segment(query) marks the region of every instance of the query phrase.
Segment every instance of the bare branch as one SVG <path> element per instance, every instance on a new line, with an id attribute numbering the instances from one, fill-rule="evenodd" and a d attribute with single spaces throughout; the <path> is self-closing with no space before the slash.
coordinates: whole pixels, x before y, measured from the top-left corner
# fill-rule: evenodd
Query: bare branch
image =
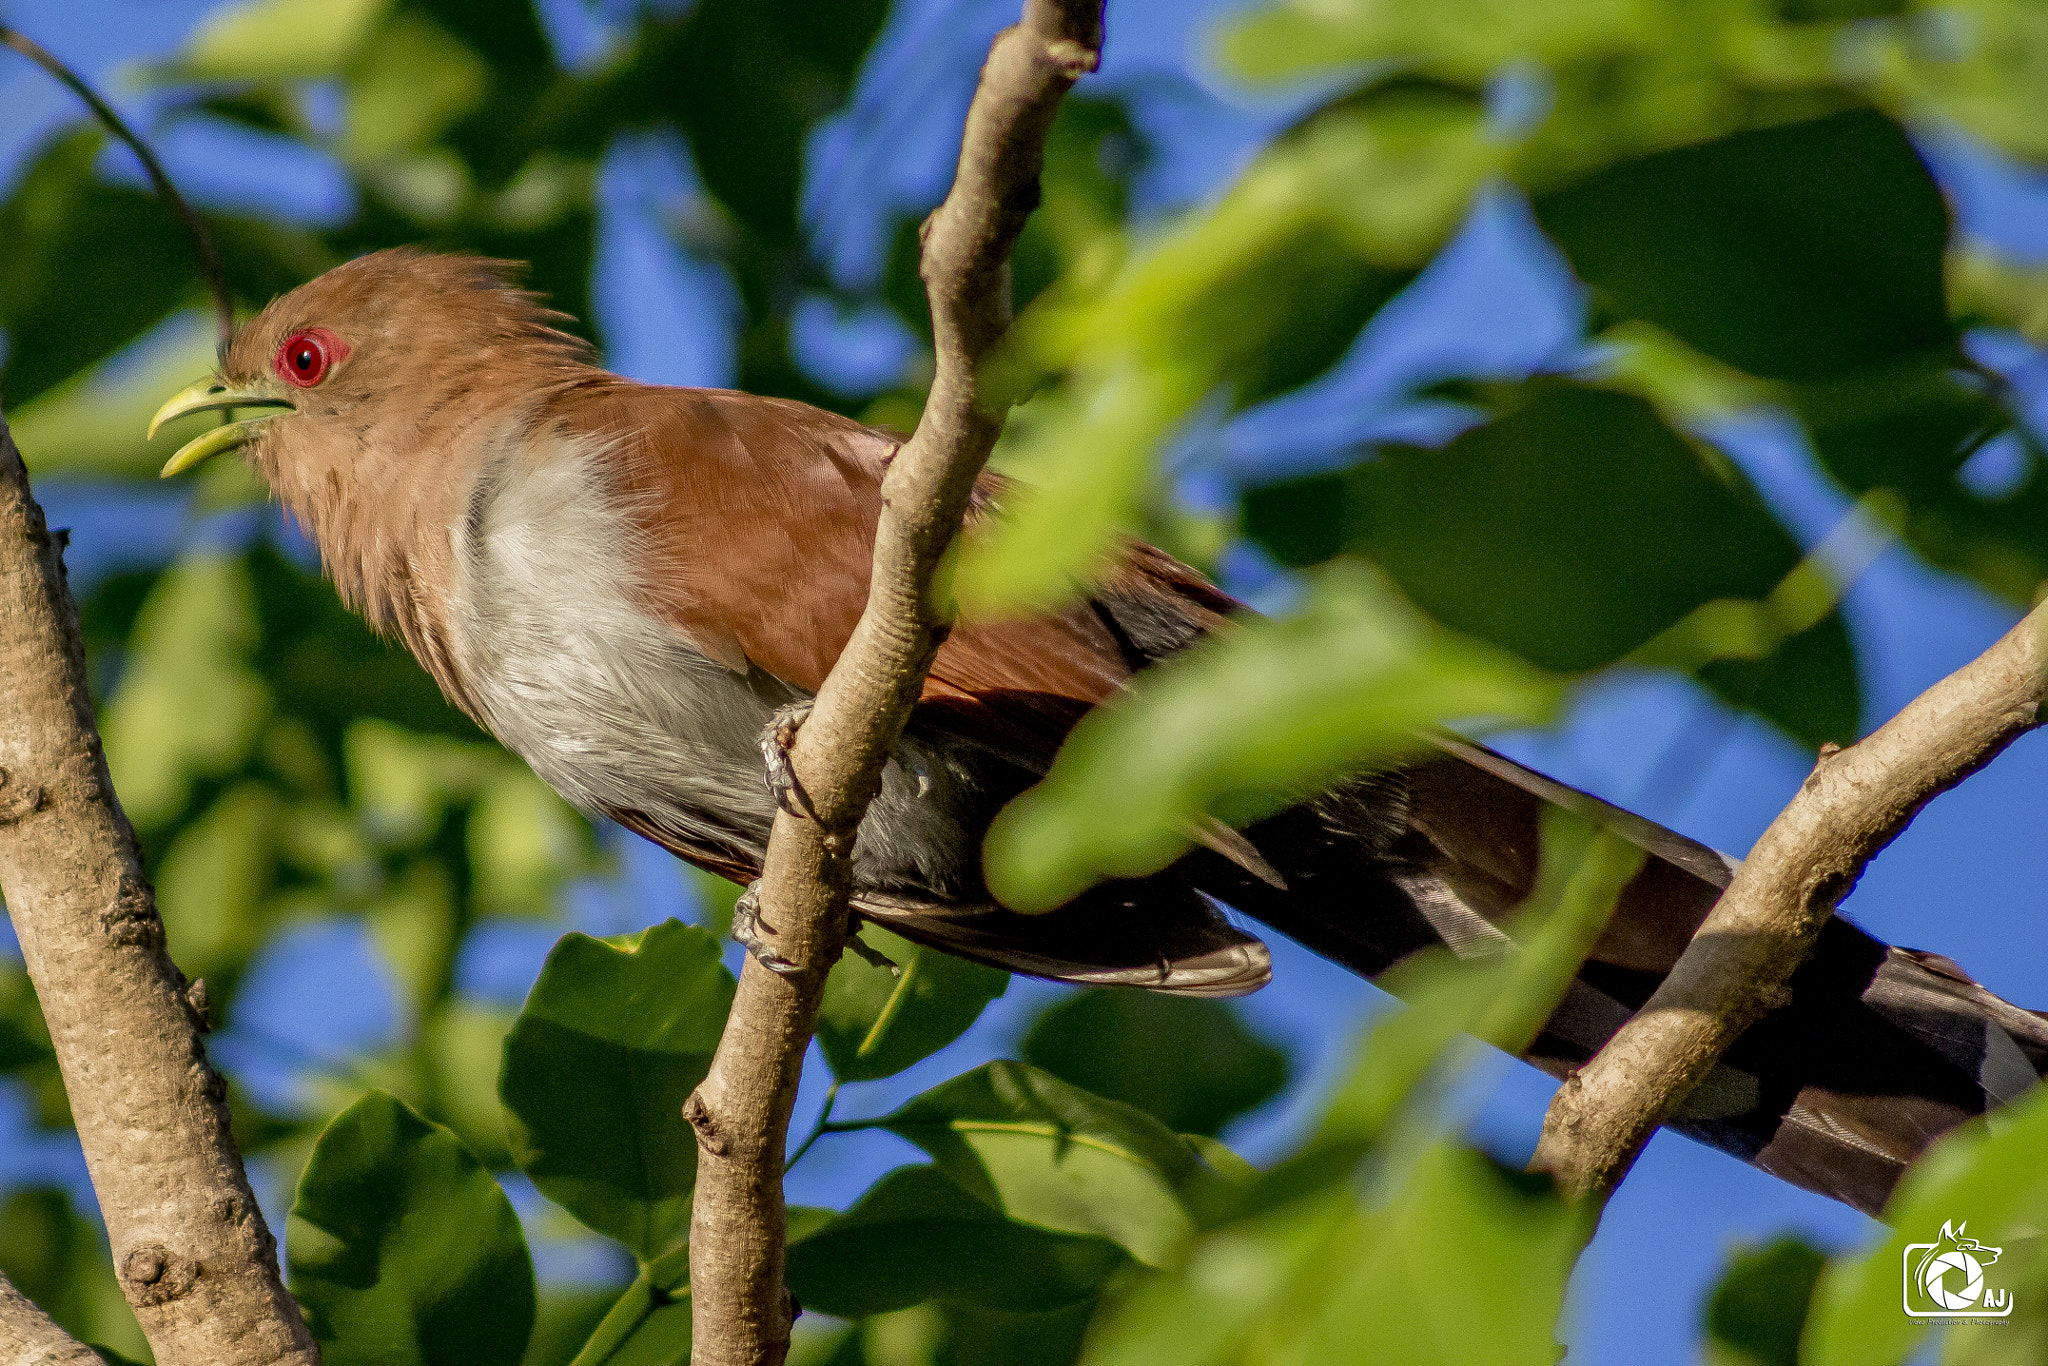
<path id="1" fill-rule="evenodd" d="M 280 1277 L 274 1246 L 232 1141 L 221 1080 L 205 1060 L 201 1000 L 171 961 L 134 835 L 115 797 L 93 717 L 76 607 L 66 586 L 59 542 L 49 534 L 12 439 L 0 422 L 0 698 L 0 883 L 50 1034 L 111 1242 L 120 1285 L 161 1363 L 316 1364 L 318 1351 Z"/>
<path id="2" fill-rule="evenodd" d="M 136 155 L 156 192 L 179 217 L 192 238 L 201 271 L 215 305 L 218 336 L 223 347 L 232 339 L 234 328 L 233 303 L 221 259 L 205 223 L 181 196 L 152 152 L 115 111 L 83 79 L 41 45 L 9 26 L 0 25 L 0 41 L 33 61 L 80 97 L 101 124 Z"/>
<path id="3" fill-rule="evenodd" d="M 68 1334 L 2 1276 L 0 1276 L 0 1360 L 11 1366 L 105 1366 L 103 1359 L 90 1348 Z"/>
<path id="4" fill-rule="evenodd" d="M 791 763 L 813 819 L 778 813 L 760 885 L 761 921 L 798 972 L 782 977 L 748 961 L 713 1067 L 686 1108 L 702 1150 L 690 1231 L 695 1363 L 778 1363 L 786 1355 L 791 1314 L 783 1280 L 785 1218 L 781 1184 L 789 1114 L 827 973 L 844 944 L 854 834 L 950 621 L 950 606 L 933 601 L 932 576 L 961 525 L 972 488 L 1002 427 L 1003 408 L 983 394 L 976 372 L 1009 326 L 1007 256 L 1037 199 L 1044 143 L 1061 97 L 1097 62 L 1101 41 L 1101 0 L 1026 0 L 1022 22 L 996 37 L 968 115 L 956 180 L 944 203 L 924 225 L 921 271 L 932 307 L 938 369 L 917 431 L 895 456 L 885 479 L 869 598 L 864 614 L 797 736 Z"/>
<path id="5" fill-rule="evenodd" d="M 1609 1191 L 1624 1176 L 1639 1149 L 1746 1028 L 1785 999 L 1790 977 L 1810 952 L 1822 927 L 1869 863 L 1930 801 L 1988 763 L 2018 736 L 2043 723 L 2042 705 L 2048 698 L 2048 604 L 2043 604 L 1973 662 L 1934 685 L 1875 733 L 1850 748 L 1825 752 L 1799 793 L 1763 834 L 1665 981 L 1640 1011 L 1559 1090 L 1550 1107 L 1532 1167 L 1551 1171 L 1567 1190 L 1579 1195 Z"/>

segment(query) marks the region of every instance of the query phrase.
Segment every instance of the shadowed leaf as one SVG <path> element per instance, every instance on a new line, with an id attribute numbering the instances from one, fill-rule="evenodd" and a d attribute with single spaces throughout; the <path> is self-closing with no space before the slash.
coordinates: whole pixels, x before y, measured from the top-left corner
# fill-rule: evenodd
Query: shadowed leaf
<path id="1" fill-rule="evenodd" d="M 330 1366 L 515 1366 L 522 1358 L 534 1318 L 535 1292 L 531 1262 L 517 1217 L 502 1191 L 454 1135 L 383 1092 L 373 1091 L 334 1119 L 321 1135 L 299 1186 L 288 1229 L 292 1292 L 306 1308 L 309 1324 Z"/>
<path id="2" fill-rule="evenodd" d="M 671 920 L 624 940 L 602 941 L 571 933 L 556 944 L 506 1044 L 501 1086 L 514 1157 L 543 1192 L 595 1230 L 618 1239 L 645 1261 L 661 1253 L 687 1218 L 697 1159 L 697 1139 L 682 1115 L 682 1104 L 707 1071 L 732 999 L 734 981 L 720 961 L 720 945 L 708 932 Z"/>

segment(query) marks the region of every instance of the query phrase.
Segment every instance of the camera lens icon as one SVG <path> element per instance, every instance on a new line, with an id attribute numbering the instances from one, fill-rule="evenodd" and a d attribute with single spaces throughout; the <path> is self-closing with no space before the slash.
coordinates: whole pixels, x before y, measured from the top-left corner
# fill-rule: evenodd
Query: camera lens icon
<path id="1" fill-rule="evenodd" d="M 1923 1293 L 1934 1303 L 1949 1311 L 1964 1310 L 1976 1305 L 1984 1291 L 1984 1271 L 1978 1260 L 1966 1251 L 1951 1249 L 1927 1260 L 1923 1265 L 1919 1277 Z M 1959 1273 L 1953 1279 L 1950 1273 Z"/>

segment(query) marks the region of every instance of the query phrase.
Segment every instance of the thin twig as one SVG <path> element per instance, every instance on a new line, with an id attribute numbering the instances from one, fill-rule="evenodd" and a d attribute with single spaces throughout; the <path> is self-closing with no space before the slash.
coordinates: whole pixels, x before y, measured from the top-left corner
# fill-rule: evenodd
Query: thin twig
<path id="1" fill-rule="evenodd" d="M 81 98 L 105 128 L 135 153 L 157 193 L 176 213 L 192 238 L 199 265 L 215 304 L 219 337 L 222 347 L 232 340 L 235 322 L 233 302 L 221 259 L 205 223 L 181 196 L 153 153 L 118 114 L 83 79 L 41 45 L 11 27 L 0 25 L 0 41 L 36 63 Z"/>
<path id="2" fill-rule="evenodd" d="M 800 968 L 781 976 L 748 959 L 712 1069 L 685 1107 L 701 1145 L 690 1240 L 694 1362 L 702 1366 L 778 1366 L 788 1351 L 791 1308 L 782 1280 L 786 1233 L 781 1179 L 789 1116 L 827 973 L 840 954 L 847 925 L 854 833 L 950 621 L 930 589 L 940 560 L 960 529 L 971 491 L 1003 424 L 1003 409 L 979 385 L 977 371 L 1009 327 L 1008 254 L 1037 198 L 1045 138 L 1065 91 L 1096 64 L 1101 42 L 1100 0 L 1026 0 L 1022 22 L 996 37 L 969 110 L 955 181 L 945 201 L 924 225 L 920 270 L 931 303 L 937 364 L 932 389 L 916 431 L 892 460 L 885 478 L 867 608 L 796 737 L 790 761 L 816 819 L 777 813 L 760 883 L 759 912 L 777 953 Z"/>
<path id="3" fill-rule="evenodd" d="M 1826 751 L 1800 791 L 1759 840 L 1671 972 L 1650 999 L 1589 1063 L 1565 1082 L 1550 1106 L 1532 1167 L 1550 1171 L 1568 1191 L 1580 1195 L 1604 1193 L 1621 1180 L 1654 1127 L 1670 1116 L 1742 1032 L 1785 999 L 1790 977 L 1811 951 L 1821 929 L 1869 863 L 1929 801 L 1982 768 L 2017 737 L 2043 723 L 2048 694 L 2048 603 L 2043 603 L 1976 660 L 1931 687 L 1878 731 L 1848 749 Z"/>

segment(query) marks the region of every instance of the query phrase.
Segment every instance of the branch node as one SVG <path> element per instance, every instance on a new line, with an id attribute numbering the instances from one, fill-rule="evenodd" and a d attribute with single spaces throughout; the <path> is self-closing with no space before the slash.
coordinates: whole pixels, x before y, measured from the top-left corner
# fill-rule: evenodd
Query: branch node
<path id="1" fill-rule="evenodd" d="M 199 1264 L 170 1250 L 161 1243 L 150 1242 L 137 1245 L 124 1256 L 121 1265 L 121 1278 L 128 1300 L 138 1306 L 158 1306 L 179 1298 L 191 1290 L 201 1272 Z"/>
<path id="2" fill-rule="evenodd" d="M 42 809 L 46 795 L 45 791 L 40 785 L 21 785 L 10 788 L 8 771 L 0 767 L 0 825 L 14 823 Z"/>
<path id="3" fill-rule="evenodd" d="M 134 946 L 161 945 L 164 941 L 163 925 L 148 888 L 127 874 L 123 874 L 114 899 L 101 916 L 101 927 L 114 944 Z"/>
<path id="4" fill-rule="evenodd" d="M 209 992 L 205 980 L 201 978 L 191 981 L 185 992 L 185 1002 L 195 1028 L 203 1034 L 212 1032 Z"/>
<path id="5" fill-rule="evenodd" d="M 722 1157 L 729 1152 L 730 1146 L 700 1092 L 693 1090 L 683 1106 L 683 1116 L 696 1134 L 700 1147 L 713 1156 Z"/>

